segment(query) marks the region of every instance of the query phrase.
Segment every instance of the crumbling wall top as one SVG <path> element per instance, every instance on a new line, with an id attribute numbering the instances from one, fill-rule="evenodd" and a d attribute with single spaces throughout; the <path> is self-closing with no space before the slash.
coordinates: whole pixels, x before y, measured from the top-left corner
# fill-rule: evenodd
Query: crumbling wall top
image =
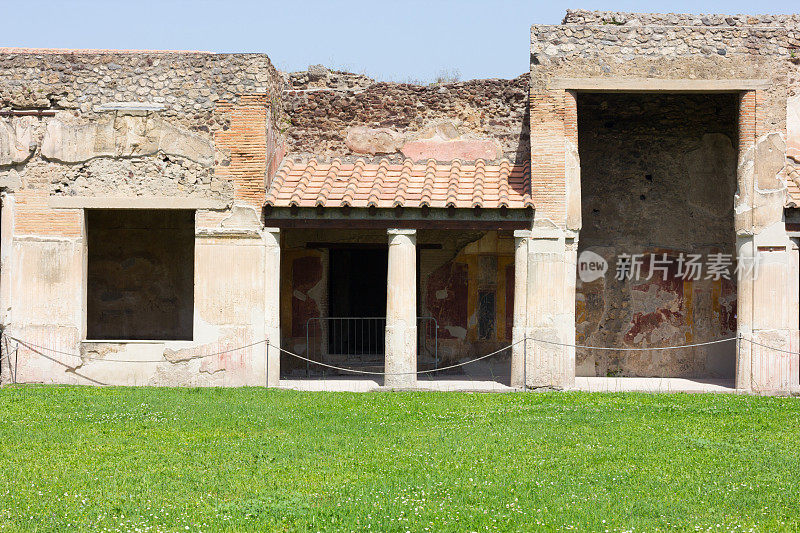
<path id="1" fill-rule="evenodd" d="M 0 110 L 27 109 L 69 110 L 88 118 L 106 110 L 99 107 L 121 102 L 157 105 L 163 108 L 160 113 L 193 129 L 206 132 L 211 127 L 216 103 L 221 100 L 232 101 L 245 94 L 264 94 L 278 102 L 282 87 L 281 76 L 265 54 L 214 54 L 206 52 L 24 49 L 0 48 L 0 71 L 4 72 L 0 85 Z"/>
<path id="2" fill-rule="evenodd" d="M 643 13 L 583 10 L 568 10 L 561 24 L 607 25 L 630 26 L 699 26 L 718 27 L 722 26 L 737 27 L 749 26 L 766 27 L 800 27 L 800 14 L 774 15 L 758 15 L 694 14 L 656 13 Z"/>
<path id="3" fill-rule="evenodd" d="M 485 159 L 490 162 L 507 158 L 520 164 L 529 157 L 528 121 L 526 117 L 529 82 L 529 76 L 525 74 L 514 79 L 487 79 L 425 84 L 376 81 L 364 75 L 330 70 L 318 65 L 305 72 L 284 74 L 285 86 L 283 101 L 288 151 L 296 155 L 326 159 L 337 158 L 354 161 L 363 157 L 377 162 L 384 157 L 396 162 L 409 158 L 415 161 L 426 161 L 430 158 L 441 161 Z"/>

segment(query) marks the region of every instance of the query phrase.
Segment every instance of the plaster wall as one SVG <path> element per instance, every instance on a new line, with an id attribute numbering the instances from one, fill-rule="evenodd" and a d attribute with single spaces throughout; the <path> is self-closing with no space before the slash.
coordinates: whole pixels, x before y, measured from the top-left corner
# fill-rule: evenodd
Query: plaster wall
<path id="1" fill-rule="evenodd" d="M 117 385 L 228 386 L 266 385 L 266 356 L 264 343 L 266 321 L 264 292 L 265 243 L 258 229 L 247 233 L 240 229 L 211 232 L 198 230 L 194 238 L 194 289 L 192 339 L 174 341 L 117 339 L 110 341 L 86 340 L 86 251 L 84 238 L 67 240 L 18 237 L 14 241 L 15 280 L 12 289 L 11 316 L 6 328 L 8 334 L 45 348 L 21 346 L 14 364 L 16 368 L 15 377 L 18 382 L 67 383 Z"/>

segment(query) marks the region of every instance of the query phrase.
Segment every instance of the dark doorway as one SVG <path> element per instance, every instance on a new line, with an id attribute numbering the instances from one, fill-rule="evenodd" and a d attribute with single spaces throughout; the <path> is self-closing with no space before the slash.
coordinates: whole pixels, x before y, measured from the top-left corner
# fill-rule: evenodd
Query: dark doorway
<path id="1" fill-rule="evenodd" d="M 332 354 L 359 355 L 384 355 L 387 287 L 388 251 L 385 247 L 380 249 L 330 249 L 329 289 L 329 304 L 328 351 Z"/>

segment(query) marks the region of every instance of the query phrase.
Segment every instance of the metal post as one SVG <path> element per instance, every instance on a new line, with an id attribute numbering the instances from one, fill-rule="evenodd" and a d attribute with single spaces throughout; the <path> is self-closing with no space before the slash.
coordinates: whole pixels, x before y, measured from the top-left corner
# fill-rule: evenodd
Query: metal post
<path id="1" fill-rule="evenodd" d="M 528 338 L 526 334 L 523 338 L 523 391 L 527 391 L 527 346 Z"/>
<path id="2" fill-rule="evenodd" d="M 314 318 L 307 319 L 306 330 L 306 359 L 312 359 L 311 352 L 311 347 L 309 339 L 310 339 L 310 323 Z M 310 365 L 309 361 L 306 361 L 306 377 L 309 378 L 310 376 Z"/>
<path id="3" fill-rule="evenodd" d="M 434 317 L 435 329 L 434 333 L 435 337 L 434 349 L 435 363 L 435 369 L 438 369 L 439 365 L 438 346 L 438 328 L 439 330 L 438 322 Z"/>

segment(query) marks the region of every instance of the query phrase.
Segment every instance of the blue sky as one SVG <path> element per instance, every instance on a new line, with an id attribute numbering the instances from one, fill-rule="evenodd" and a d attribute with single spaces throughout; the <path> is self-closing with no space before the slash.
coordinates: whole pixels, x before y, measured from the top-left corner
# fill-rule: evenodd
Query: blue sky
<path id="1" fill-rule="evenodd" d="M 205 0 L 185 1 L 171 0 L 83 1 L 0 0 L 0 46 L 79 48 L 168 49 L 207 50 L 217 52 L 259 52 L 268 54 L 278 68 L 289 71 L 302 70 L 310 64 L 321 63 L 330 67 L 364 73 L 379 79 L 397 81 L 430 80 L 443 71 L 458 71 L 462 79 L 516 76 L 528 70 L 530 24 L 559 24 L 567 7 L 600 10 L 711 13 L 789 13 L 800 10 L 796 2 L 763 0 L 759 3 L 731 0 L 641 2 L 623 1 L 540 2 L 528 1 L 426 1 L 408 0 L 396 2 L 364 1 L 297 1 Z"/>

